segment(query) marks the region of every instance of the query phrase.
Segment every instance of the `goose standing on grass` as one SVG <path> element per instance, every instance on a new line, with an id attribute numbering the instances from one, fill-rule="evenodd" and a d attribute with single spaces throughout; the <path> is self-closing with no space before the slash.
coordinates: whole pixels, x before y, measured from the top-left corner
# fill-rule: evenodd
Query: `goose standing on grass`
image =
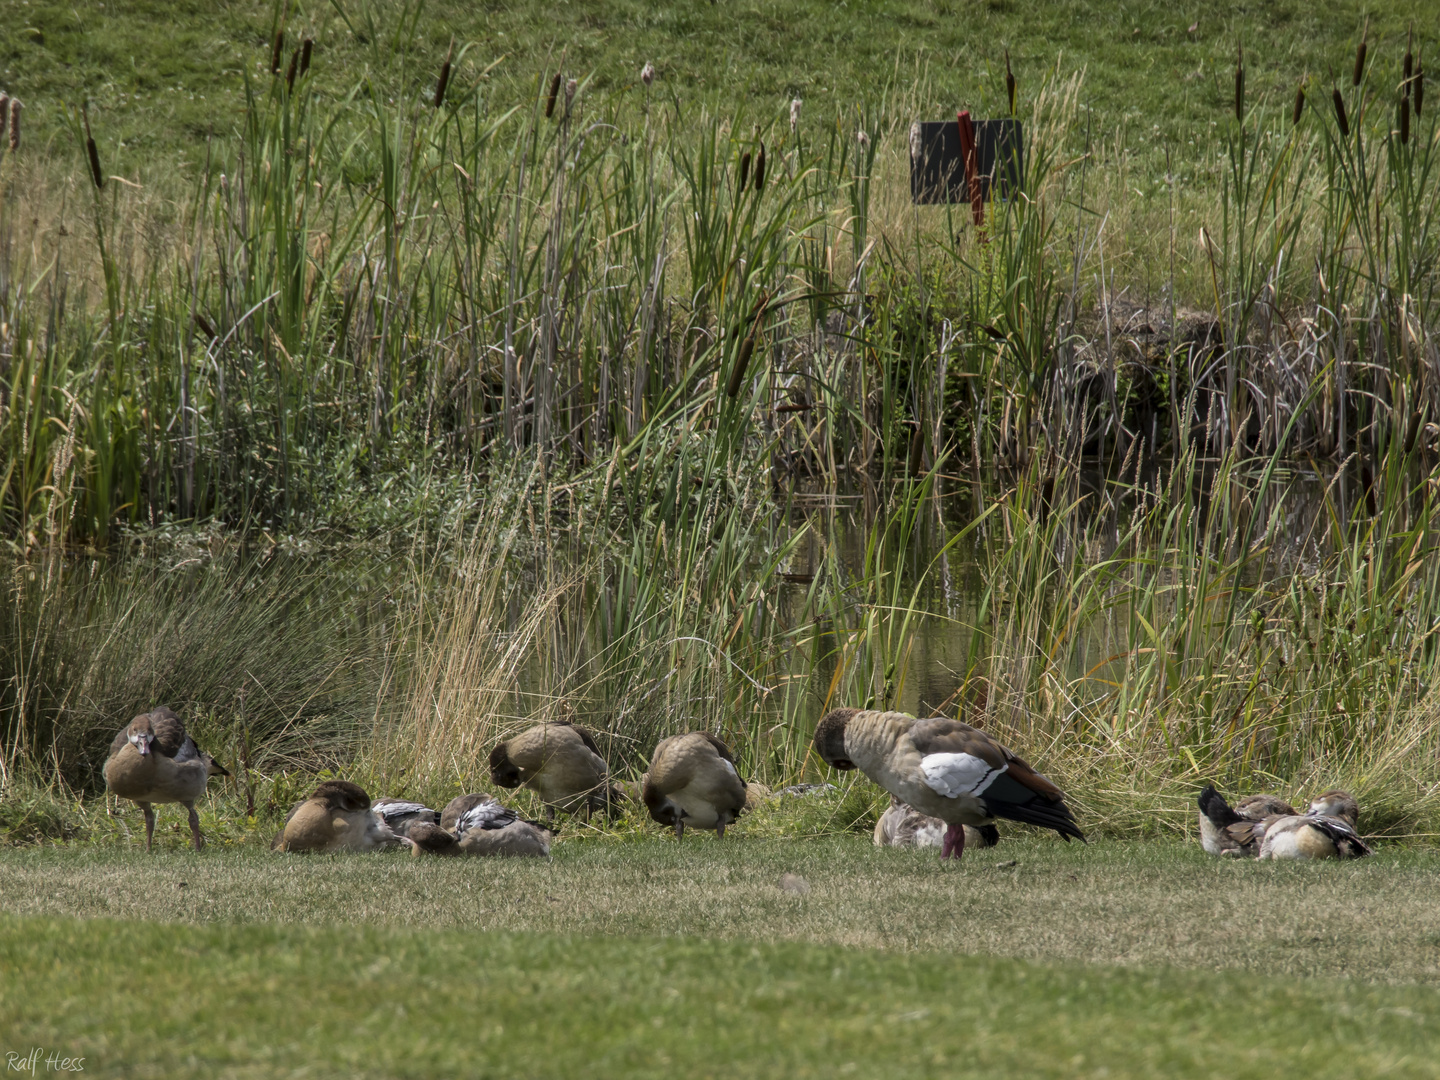
<path id="1" fill-rule="evenodd" d="M 1276 818 L 1268 821 L 1260 847 L 1258 858 L 1262 860 L 1284 859 L 1301 860 L 1333 858 L 1346 859 L 1359 858 L 1371 854 L 1371 850 L 1357 833 L 1359 809 L 1355 799 L 1347 792 L 1332 789 L 1314 800 L 1304 815 Z"/>
<path id="2" fill-rule="evenodd" d="M 873 836 L 874 846 L 917 847 L 929 847 L 942 848 L 947 825 L 942 819 L 923 814 L 891 795 L 890 805 L 877 821 Z M 995 846 L 999 841 L 998 829 L 993 824 L 977 826 L 965 825 L 965 846 L 984 848 Z"/>
<path id="3" fill-rule="evenodd" d="M 1068 841 L 1071 836 L 1084 840 L 1061 791 L 1030 765 L 984 733 L 960 721 L 938 718 L 918 720 L 902 713 L 838 708 L 821 719 L 814 735 L 815 749 L 828 765 L 842 771 L 858 769 L 892 795 L 922 813 L 946 821 L 941 858 L 960 858 L 965 847 L 964 825 L 983 826 L 1004 818 L 1053 829 Z"/>
<path id="4" fill-rule="evenodd" d="M 509 789 L 525 786 L 540 795 L 551 820 L 556 809 L 573 814 L 582 813 L 587 817 L 596 810 L 614 814 L 621 795 L 610 786 L 608 768 L 591 733 L 565 720 L 537 725 L 496 746 L 490 754 L 491 779 L 498 786 Z"/>
<path id="5" fill-rule="evenodd" d="M 368 852 L 405 844 L 406 840 L 395 833 L 373 809 L 368 794 L 356 784 L 341 779 L 321 782 L 309 798 L 295 808 L 271 844 L 274 850 L 293 852 Z"/>
<path id="6" fill-rule="evenodd" d="M 408 838 L 413 828 L 420 824 L 439 825 L 441 813 L 422 804 L 393 798 L 383 798 L 373 801 L 372 808 L 397 835 Z"/>
<path id="7" fill-rule="evenodd" d="M 180 803 L 187 807 L 194 850 L 199 851 L 204 844 L 194 803 L 205 792 L 208 779 L 211 775 L 228 776 L 228 772 L 209 755 L 200 750 L 188 735 L 180 718 L 167 707 L 161 706 L 149 713 L 136 716 L 113 740 L 103 769 L 108 790 L 119 797 L 132 800 L 140 806 L 145 819 L 147 852 L 152 849 L 155 818 L 153 803 Z"/>
<path id="8" fill-rule="evenodd" d="M 1257 857 L 1268 824 L 1272 819 L 1297 816 L 1298 811 L 1278 797 L 1264 794 L 1247 796 L 1237 801 L 1232 808 L 1211 784 L 1207 784 L 1198 797 L 1201 849 L 1212 855 L 1226 857 Z"/>
<path id="9" fill-rule="evenodd" d="M 675 830 L 677 838 L 682 838 L 686 827 L 713 829 L 721 839 L 727 825 L 734 822 L 746 807 L 747 785 L 738 774 L 732 752 L 722 740 L 703 732 L 692 732 L 663 739 L 655 748 L 650 767 L 642 782 L 642 800 L 654 821 Z"/>

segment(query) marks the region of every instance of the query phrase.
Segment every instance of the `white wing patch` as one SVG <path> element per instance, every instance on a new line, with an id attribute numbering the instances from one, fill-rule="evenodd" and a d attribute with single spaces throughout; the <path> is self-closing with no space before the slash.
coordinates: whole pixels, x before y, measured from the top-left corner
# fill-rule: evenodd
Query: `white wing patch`
<path id="1" fill-rule="evenodd" d="M 977 756 L 966 753 L 936 753 L 923 757 L 920 764 L 922 775 L 927 786 L 937 793 L 948 798 L 955 798 L 961 795 L 980 796 L 1008 766 L 996 768 Z"/>
<path id="2" fill-rule="evenodd" d="M 474 829 L 500 829 L 512 824 L 518 819 L 518 815 L 498 802 L 493 800 L 476 805 L 459 818 L 455 830 L 456 834 L 461 836 Z"/>
<path id="3" fill-rule="evenodd" d="M 395 801 L 379 805 L 376 809 L 387 821 L 402 818 L 410 815 L 424 813 L 434 813 L 430 809 L 422 804 L 411 802 Z"/>

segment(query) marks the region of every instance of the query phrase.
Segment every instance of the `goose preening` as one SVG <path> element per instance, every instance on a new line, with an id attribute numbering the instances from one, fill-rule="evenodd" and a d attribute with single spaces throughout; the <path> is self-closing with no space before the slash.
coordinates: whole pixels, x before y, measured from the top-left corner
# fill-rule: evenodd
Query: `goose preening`
<path id="1" fill-rule="evenodd" d="M 1004 818 L 1053 829 L 1064 838 L 1084 839 L 1061 792 L 1053 783 L 988 735 L 960 721 L 938 718 L 918 720 L 902 713 L 838 708 L 821 719 L 814 736 L 815 749 L 827 764 L 841 771 L 859 769 L 893 796 L 922 813 L 942 819 L 948 825 L 942 842 L 942 858 L 961 857 L 965 844 L 964 825 L 980 826 Z"/>
<path id="2" fill-rule="evenodd" d="M 460 796 L 450 802 L 442 815 L 441 826 L 450 830 L 457 840 L 457 851 L 461 854 L 487 856 L 548 857 L 553 833 L 536 822 L 521 818 L 516 811 L 503 805 L 487 794 L 474 793 Z"/>
<path id="3" fill-rule="evenodd" d="M 642 782 L 642 799 L 653 820 L 672 829 L 682 839 L 686 827 L 713 829 L 722 839 L 727 825 L 734 822 L 747 804 L 747 785 L 738 774 L 732 752 L 720 739 L 703 732 L 692 732 L 663 739 L 655 748 L 650 767 Z"/>
<path id="4" fill-rule="evenodd" d="M 441 819 L 441 813 L 420 803 L 391 798 L 383 798 L 373 801 L 372 808 L 397 835 L 408 838 L 413 828 L 421 824 L 438 825 Z"/>
<path id="5" fill-rule="evenodd" d="M 180 803 L 187 807 L 194 850 L 199 851 L 204 843 L 194 802 L 205 792 L 208 779 L 211 775 L 229 776 L 228 772 L 209 755 L 200 750 L 187 733 L 181 719 L 167 707 L 161 706 L 149 713 L 136 716 L 113 740 L 104 767 L 107 788 L 116 796 L 137 802 L 143 812 L 146 829 L 146 851 L 152 850 L 155 819 L 153 803 Z"/>
<path id="6" fill-rule="evenodd" d="M 1363 857 L 1372 853 L 1357 832 L 1359 808 L 1355 800 L 1348 792 L 1333 790 L 1323 794 L 1313 801 L 1305 814 L 1272 819 L 1267 823 L 1257 858 L 1264 860 L 1283 859 L 1300 860 L 1333 858 L 1346 859 Z"/>
<path id="7" fill-rule="evenodd" d="M 942 819 L 923 814 L 891 795 L 890 805 L 877 821 L 873 836 L 874 846 L 917 847 L 931 847 L 942 848 L 947 825 Z M 977 826 L 965 825 L 965 846 L 994 847 L 999 841 L 998 829 L 992 824 Z"/>
<path id="8" fill-rule="evenodd" d="M 583 813 L 587 816 L 594 811 L 616 812 L 620 794 L 609 784 L 609 770 L 590 731 L 566 721 L 557 721 L 537 725 L 495 746 L 490 755 L 491 778 L 494 783 L 505 788 L 528 787 L 539 795 L 552 818 L 555 808 L 573 814 Z"/>
<path id="9" fill-rule="evenodd" d="M 373 809 L 368 794 L 356 784 L 341 780 L 329 780 L 321 783 L 309 797 L 294 809 L 272 843 L 272 849 L 291 852 L 368 852 L 405 844 L 405 839 L 395 833 Z"/>
<path id="10" fill-rule="evenodd" d="M 1270 819 L 1297 816 L 1298 811 L 1278 797 L 1264 794 L 1247 796 L 1237 801 L 1232 808 L 1213 786 L 1208 783 L 1199 796 L 1199 824 L 1202 849 L 1211 855 L 1230 857 L 1257 857 Z"/>

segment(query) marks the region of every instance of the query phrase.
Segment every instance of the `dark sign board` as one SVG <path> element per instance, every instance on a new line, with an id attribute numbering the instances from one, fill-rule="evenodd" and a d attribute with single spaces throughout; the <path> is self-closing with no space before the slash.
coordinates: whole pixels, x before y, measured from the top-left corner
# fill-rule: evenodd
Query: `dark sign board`
<path id="1" fill-rule="evenodd" d="M 948 121 L 918 122 L 911 127 L 911 180 L 912 200 L 918 204 L 971 202 L 967 188 L 959 125 L 954 119 Z M 1023 169 L 1023 141 L 1021 123 L 1017 119 L 974 120 L 977 165 L 983 199 L 1008 199 L 1019 187 Z"/>

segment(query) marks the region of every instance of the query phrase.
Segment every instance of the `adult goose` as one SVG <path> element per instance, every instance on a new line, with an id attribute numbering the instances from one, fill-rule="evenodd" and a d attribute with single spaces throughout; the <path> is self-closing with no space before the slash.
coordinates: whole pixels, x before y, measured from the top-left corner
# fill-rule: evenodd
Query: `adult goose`
<path id="1" fill-rule="evenodd" d="M 153 803 L 180 803 L 187 807 L 194 850 L 199 851 L 204 843 L 194 802 L 205 792 L 208 779 L 211 775 L 229 776 L 228 772 L 209 755 L 200 750 L 186 731 L 182 720 L 168 707 L 162 706 L 146 714 L 138 715 L 115 736 L 104 766 L 104 775 L 108 789 L 117 796 L 135 801 L 143 812 L 146 830 L 146 851 L 152 850 L 155 817 Z"/>
<path id="2" fill-rule="evenodd" d="M 356 784 L 341 780 L 329 780 L 321 783 L 309 797 L 294 809 L 272 843 L 272 849 L 290 852 L 368 852 L 405 844 L 405 839 L 396 834 L 373 809 L 368 794 Z"/>
<path id="3" fill-rule="evenodd" d="M 687 826 L 715 831 L 722 839 L 727 825 L 733 823 L 747 806 L 747 785 L 738 774 L 732 752 L 723 741 L 705 732 L 692 732 L 663 739 L 655 748 L 649 769 L 642 782 L 642 800 L 653 820 L 672 829 L 681 839 Z"/>
<path id="4" fill-rule="evenodd" d="M 988 735 L 960 721 L 943 718 L 916 719 L 902 713 L 838 708 L 821 719 L 814 736 L 815 749 L 827 764 L 841 771 L 859 769 L 893 796 L 917 810 L 946 822 L 941 858 L 960 858 L 965 846 L 964 825 L 980 826 L 1004 818 L 1053 829 L 1068 841 L 1071 836 L 1084 839 L 1061 792 L 1053 783 Z"/>
<path id="5" fill-rule="evenodd" d="M 891 795 L 890 805 L 877 821 L 873 836 L 874 846 L 921 847 L 942 848 L 947 825 L 942 819 L 923 814 Z M 998 829 L 992 824 L 977 826 L 963 826 L 965 833 L 965 845 L 983 848 L 995 846 L 999 841 Z"/>
<path id="6" fill-rule="evenodd" d="M 591 733 L 565 720 L 537 725 L 495 746 L 490 755 L 491 779 L 498 786 L 510 789 L 526 786 L 539 795 L 552 819 L 556 808 L 572 814 L 600 811 L 615 813 L 620 796 L 610 785 L 608 768 Z"/>
<path id="7" fill-rule="evenodd" d="M 1371 850 L 1357 833 L 1359 809 L 1355 799 L 1346 791 L 1330 790 L 1314 800 L 1305 814 L 1274 819 L 1268 823 L 1261 843 L 1258 858 L 1265 860 L 1281 859 L 1300 860 L 1333 858 L 1346 859 L 1359 858 L 1371 854 Z"/>
<path id="8" fill-rule="evenodd" d="M 446 806 L 441 818 L 441 826 L 456 836 L 456 854 L 484 856 L 549 857 L 552 832 L 536 822 L 521 818 L 516 811 L 503 805 L 488 794 L 474 793 L 457 797 Z"/>
<path id="9" fill-rule="evenodd" d="M 1207 784 L 1198 797 L 1201 848 L 1211 855 L 1227 857 L 1257 857 L 1269 821 L 1273 819 L 1297 816 L 1299 812 L 1277 796 L 1262 794 L 1243 797 L 1232 806 L 1220 795 L 1212 784 Z"/>

